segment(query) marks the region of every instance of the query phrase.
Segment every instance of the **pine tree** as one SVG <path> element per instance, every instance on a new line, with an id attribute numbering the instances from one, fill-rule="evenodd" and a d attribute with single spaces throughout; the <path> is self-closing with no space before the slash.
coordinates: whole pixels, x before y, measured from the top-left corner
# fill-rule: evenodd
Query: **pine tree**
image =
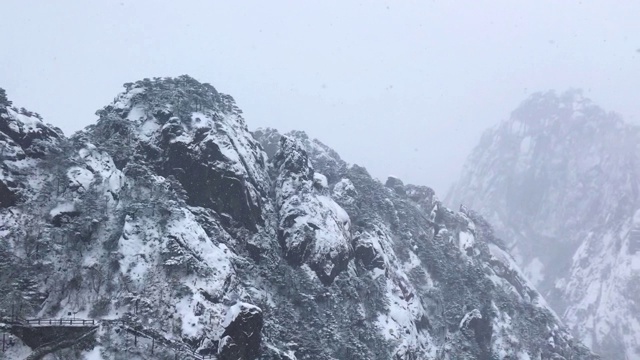
<path id="1" fill-rule="evenodd" d="M 8 107 L 12 106 L 12 102 L 8 100 L 6 93 L 6 91 L 2 88 L 0 88 L 0 106 L 7 107 Z"/>

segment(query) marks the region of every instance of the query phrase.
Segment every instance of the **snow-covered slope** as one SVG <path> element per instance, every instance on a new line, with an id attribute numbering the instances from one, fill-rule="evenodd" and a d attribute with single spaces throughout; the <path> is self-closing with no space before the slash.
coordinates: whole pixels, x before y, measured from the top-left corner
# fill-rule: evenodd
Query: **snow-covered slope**
<path id="1" fill-rule="evenodd" d="M 0 316 L 104 318 L 94 341 L 56 351 L 59 358 L 147 359 L 185 357 L 192 352 L 224 359 L 572 359 L 597 358 L 569 335 L 494 236 L 490 226 L 474 212 L 445 209 L 429 187 L 408 185 L 392 177 L 385 185 L 370 177 L 364 168 L 344 162 L 335 151 L 297 131 L 284 135 L 270 128 L 250 133 L 232 98 L 187 76 L 125 83 L 126 91 L 99 112 L 99 122 L 70 137 L 32 117 L 0 105 L 0 144 L 2 148 L 0 235 Z M 26 351 L 19 341 L 7 355 Z M 10 329 L 12 325 L 0 319 L 0 328 Z"/>
<path id="2" fill-rule="evenodd" d="M 449 194 L 449 204 L 462 204 L 481 213 L 493 224 L 524 271 L 577 335 L 587 344 L 608 359 L 640 359 L 640 241 L 640 203 L 638 197 L 638 146 L 640 139 L 638 128 L 625 124 L 617 115 L 603 111 L 578 91 L 569 91 L 560 95 L 550 92 L 533 95 L 511 114 L 510 118 L 484 134 L 479 144 L 467 160 L 461 179 Z"/>

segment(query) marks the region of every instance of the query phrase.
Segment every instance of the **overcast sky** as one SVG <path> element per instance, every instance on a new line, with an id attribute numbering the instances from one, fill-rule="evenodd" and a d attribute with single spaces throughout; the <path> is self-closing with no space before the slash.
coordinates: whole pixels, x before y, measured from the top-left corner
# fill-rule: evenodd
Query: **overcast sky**
<path id="1" fill-rule="evenodd" d="M 537 1 L 204 1 L 85 1 L 45 1 L 1 0 L 0 87 L 5 88 L 14 104 L 38 112 L 68 135 L 97 120 L 93 112 L 110 102 L 125 83 L 148 77 L 188 74 L 234 96 L 251 129 L 270 126 L 282 131 L 301 129 L 337 150 L 347 162 L 363 165 L 377 178 L 396 175 L 405 181 L 432 186 L 442 199 L 483 130 L 504 119 L 531 92 L 553 89 L 584 88 L 585 94 L 606 109 L 620 113 L 628 121 L 640 123 L 640 1 Z"/>

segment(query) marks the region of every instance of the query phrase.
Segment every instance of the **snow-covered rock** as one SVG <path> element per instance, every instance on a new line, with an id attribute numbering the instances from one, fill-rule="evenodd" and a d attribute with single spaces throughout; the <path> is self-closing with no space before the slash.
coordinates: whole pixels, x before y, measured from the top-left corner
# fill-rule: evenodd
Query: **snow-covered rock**
<path id="1" fill-rule="evenodd" d="M 263 221 L 261 204 L 269 187 L 269 180 L 266 167 L 266 156 L 249 132 L 240 111 L 230 96 L 218 93 L 210 84 L 202 84 L 187 76 L 177 78 L 151 81 L 147 79 L 128 86 L 128 91 L 119 95 L 112 104 L 98 111 L 100 118 L 92 133 L 98 140 L 96 144 L 116 149 L 123 144 L 128 145 L 114 154 L 116 164 L 120 169 L 138 154 L 160 175 L 165 177 L 172 176 L 178 180 L 186 192 L 188 205 L 209 207 L 228 215 L 254 232 Z"/>
<path id="2" fill-rule="evenodd" d="M 10 308 L 21 317 L 59 317 L 71 314 L 78 318 L 103 319 L 91 348 L 57 350 L 55 357 L 73 359 L 84 357 L 155 359 L 209 354 L 222 359 L 306 360 L 311 359 L 424 359 L 563 358 L 596 359 L 590 352 L 568 334 L 503 248 L 486 221 L 470 212 L 447 210 L 429 187 L 405 185 L 398 178 L 388 187 L 371 177 L 364 168 L 344 162 L 334 150 L 298 131 L 282 135 L 271 128 L 250 133 L 232 98 L 185 75 L 177 78 L 156 78 L 125 84 L 126 91 L 98 113 L 100 121 L 67 139 L 53 128 L 9 112 L 0 97 L 5 116 L 0 138 L 3 151 L 1 180 L 14 197 L 3 197 L 0 208 L 0 324 Z M 25 142 L 23 134 L 37 132 L 31 143 Z M 27 351 L 19 343 L 11 354 Z"/>
<path id="3" fill-rule="evenodd" d="M 276 204 L 279 220 L 278 235 L 285 251 L 285 256 L 293 265 L 301 265 L 307 262 L 323 283 L 330 284 L 340 272 L 346 269 L 352 253 L 349 215 L 331 198 L 320 193 L 321 189 L 326 187 L 326 177 L 319 178 L 314 172 L 305 150 L 296 139 L 283 136 L 280 139 L 280 148 L 274 156 L 274 165 L 278 174 L 276 182 Z M 315 185 L 318 178 L 323 185 L 319 190 Z"/>

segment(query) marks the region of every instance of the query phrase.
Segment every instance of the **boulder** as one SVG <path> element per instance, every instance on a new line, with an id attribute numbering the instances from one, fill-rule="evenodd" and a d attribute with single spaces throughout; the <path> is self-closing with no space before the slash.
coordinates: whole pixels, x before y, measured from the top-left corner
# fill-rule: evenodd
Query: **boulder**
<path id="1" fill-rule="evenodd" d="M 218 358 L 222 360 L 252 360 L 257 358 L 260 354 L 261 332 L 264 320 L 262 310 L 256 306 L 246 303 L 239 302 L 229 308 L 224 324 L 225 329 L 221 337 L 218 348 Z"/>

